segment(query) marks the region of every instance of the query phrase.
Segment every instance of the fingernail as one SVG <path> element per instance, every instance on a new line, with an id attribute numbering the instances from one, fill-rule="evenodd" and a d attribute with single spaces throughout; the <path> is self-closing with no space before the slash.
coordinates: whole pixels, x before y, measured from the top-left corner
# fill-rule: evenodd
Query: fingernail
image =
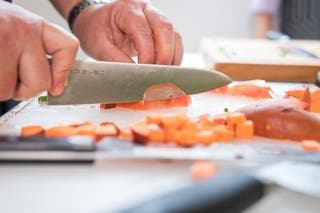
<path id="1" fill-rule="evenodd" d="M 50 93 L 53 95 L 59 95 L 63 92 L 64 88 L 65 88 L 64 83 L 60 83 L 62 84 L 58 84 L 58 85 L 54 87 L 53 91 Z"/>
<path id="2" fill-rule="evenodd" d="M 64 84 L 64 86 L 65 88 L 68 84 L 68 80 L 66 80 Z"/>

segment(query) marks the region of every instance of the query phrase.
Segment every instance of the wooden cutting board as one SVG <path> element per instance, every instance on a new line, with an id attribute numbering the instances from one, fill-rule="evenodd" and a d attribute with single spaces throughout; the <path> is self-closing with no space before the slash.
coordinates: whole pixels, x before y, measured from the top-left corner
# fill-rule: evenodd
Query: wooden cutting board
<path id="1" fill-rule="evenodd" d="M 245 39 L 223 39 L 203 38 L 201 45 L 201 50 L 205 57 L 206 63 L 214 69 L 229 75 L 234 80 L 263 79 L 267 81 L 286 82 L 304 82 L 317 83 L 318 79 L 317 75 L 320 70 L 320 60 L 284 52 L 278 47 L 285 44 L 276 41 Z M 295 46 L 300 47 L 313 53 L 320 56 L 320 41 L 292 40 L 291 44 Z"/>

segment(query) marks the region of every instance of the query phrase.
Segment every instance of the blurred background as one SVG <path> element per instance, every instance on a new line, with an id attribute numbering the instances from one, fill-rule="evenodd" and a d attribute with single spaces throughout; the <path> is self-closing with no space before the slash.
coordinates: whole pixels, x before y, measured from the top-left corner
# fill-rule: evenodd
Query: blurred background
<path id="1" fill-rule="evenodd" d="M 189 0 L 152 0 L 153 5 L 160 9 L 173 23 L 182 36 L 185 49 L 186 52 L 194 52 L 199 50 L 201 37 L 214 37 L 241 38 L 252 37 L 252 26 L 251 15 L 249 11 L 250 0 L 243 0 L 239 1 L 235 0 L 199 0 L 195 1 Z M 48 20 L 68 29 L 67 24 L 52 6 L 48 0 L 14 0 L 14 3 L 18 4 L 40 15 Z"/>

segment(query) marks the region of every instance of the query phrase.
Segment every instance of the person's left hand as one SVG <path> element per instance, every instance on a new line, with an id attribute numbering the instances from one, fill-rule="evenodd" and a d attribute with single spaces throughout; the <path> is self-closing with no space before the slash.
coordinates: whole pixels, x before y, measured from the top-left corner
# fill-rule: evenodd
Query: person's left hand
<path id="1" fill-rule="evenodd" d="M 133 63 L 132 56 L 138 56 L 138 62 L 146 64 L 155 64 L 180 65 L 183 54 L 183 47 L 181 37 L 174 29 L 173 25 L 156 9 L 143 0 L 117 0 L 109 4 L 103 5 L 92 5 L 82 11 L 76 19 L 73 26 L 73 31 L 80 41 L 82 47 L 85 52 L 92 57 L 99 60 L 123 62 Z"/>

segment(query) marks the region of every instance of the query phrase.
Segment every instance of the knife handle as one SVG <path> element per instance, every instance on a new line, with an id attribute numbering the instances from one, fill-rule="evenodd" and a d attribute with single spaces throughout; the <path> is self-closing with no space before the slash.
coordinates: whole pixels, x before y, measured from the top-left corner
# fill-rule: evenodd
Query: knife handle
<path id="1" fill-rule="evenodd" d="M 168 194 L 163 195 L 159 197 L 140 204 L 129 209 L 120 212 L 123 213 L 150 213 L 148 212 L 157 213 L 189 213 L 193 212 L 202 213 L 214 212 L 223 213 L 233 213 L 242 211 L 254 203 L 262 197 L 264 193 L 264 186 L 262 182 L 246 174 L 234 172 L 230 172 L 228 173 L 223 173 L 211 179 L 193 184 L 187 187 Z"/>

